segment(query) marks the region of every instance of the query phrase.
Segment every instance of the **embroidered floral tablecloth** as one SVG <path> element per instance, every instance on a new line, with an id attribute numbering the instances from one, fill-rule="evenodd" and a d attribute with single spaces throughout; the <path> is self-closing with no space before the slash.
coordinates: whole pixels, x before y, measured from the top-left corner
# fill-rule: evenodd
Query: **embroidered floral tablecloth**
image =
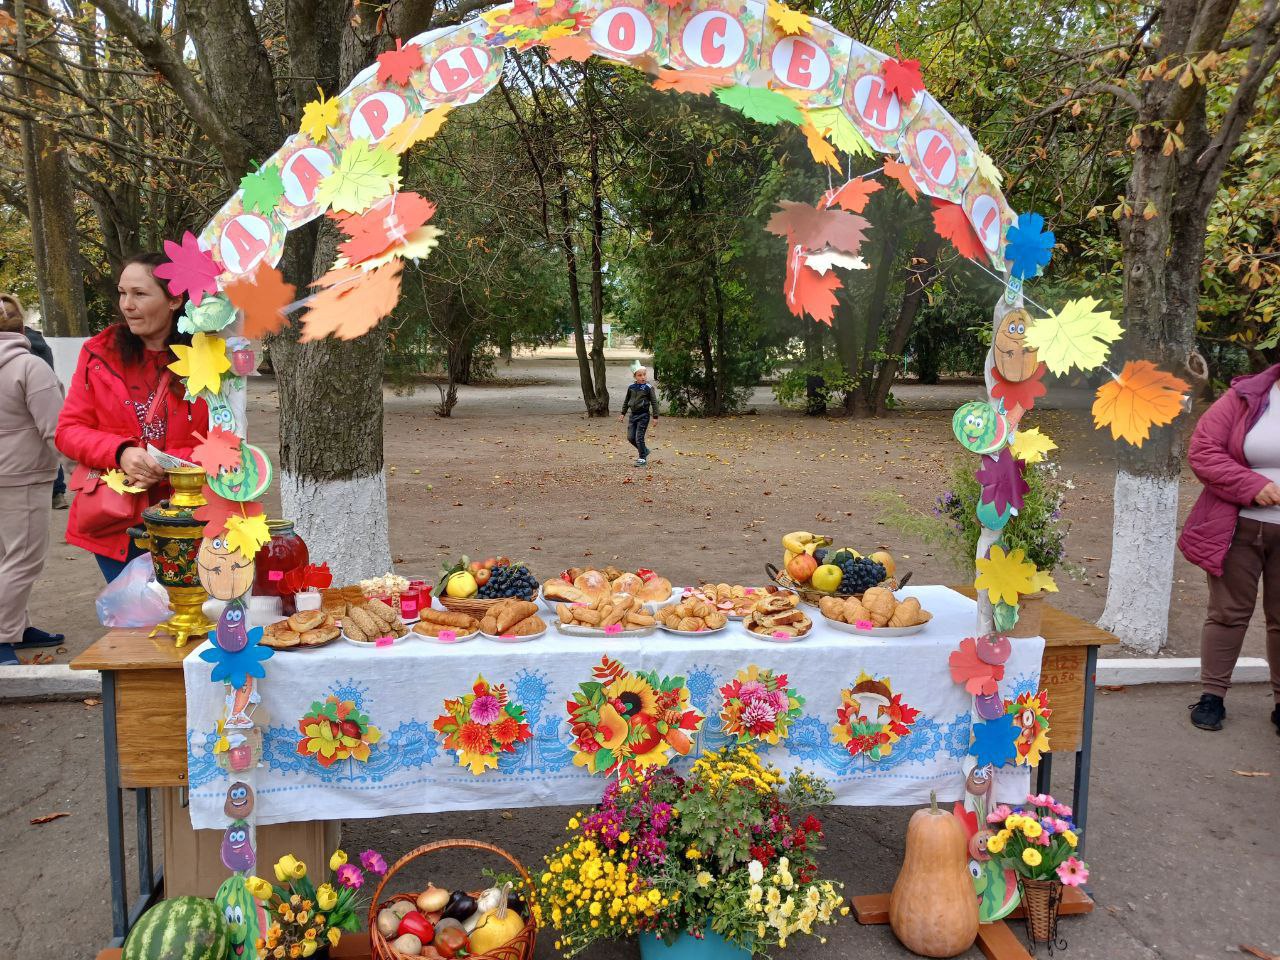
<path id="1" fill-rule="evenodd" d="M 669 762 L 680 764 L 741 737 L 752 738 L 767 759 L 784 769 L 802 767 L 827 778 L 842 805 L 898 805 L 926 803 L 932 789 L 943 802 L 961 798 L 971 737 L 972 697 L 951 676 L 947 658 L 975 628 L 974 602 L 946 588 L 925 586 L 904 589 L 935 615 L 923 632 L 906 638 L 868 639 L 831 630 L 814 609 L 815 629 L 802 643 L 775 643 L 753 638 L 735 621 L 725 631 L 698 639 L 660 633 L 634 640 L 561 636 L 553 625 L 543 639 L 510 645 L 481 638 L 449 647 L 410 637 L 389 647 L 365 650 L 341 641 L 314 650 L 284 651 L 268 661 L 253 720 L 263 732 L 260 766 L 255 770 L 258 824 L 460 810 L 598 802 L 606 777 L 637 764 Z M 218 768 L 214 752 L 225 707 L 224 686 L 210 682 L 211 665 L 192 655 L 184 661 L 191 817 L 195 829 L 225 827 L 226 775 Z M 1016 639 L 998 689 L 1007 702 L 1037 691 L 1044 641 Z M 996 776 L 995 799 L 1017 803 L 1027 792 L 1030 770 L 1011 761 Z"/>

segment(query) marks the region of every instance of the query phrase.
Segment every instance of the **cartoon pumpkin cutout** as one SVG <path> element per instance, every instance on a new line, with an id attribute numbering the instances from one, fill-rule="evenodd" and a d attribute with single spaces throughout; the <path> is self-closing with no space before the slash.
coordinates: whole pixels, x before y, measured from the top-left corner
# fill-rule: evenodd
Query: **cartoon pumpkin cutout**
<path id="1" fill-rule="evenodd" d="M 1032 320 L 1026 310 L 1020 308 L 1009 311 L 999 322 L 995 330 L 992 350 L 996 369 L 1005 380 L 1016 383 L 1027 380 L 1035 374 L 1039 362 L 1036 350 L 1027 346 L 1025 342 L 1025 333 Z"/>
<path id="2" fill-rule="evenodd" d="M 200 583 L 211 597 L 218 600 L 230 601 L 245 594 L 251 587 L 254 575 L 254 563 L 252 557 L 247 557 L 241 552 L 228 546 L 224 537 L 205 537 L 196 558 Z"/>

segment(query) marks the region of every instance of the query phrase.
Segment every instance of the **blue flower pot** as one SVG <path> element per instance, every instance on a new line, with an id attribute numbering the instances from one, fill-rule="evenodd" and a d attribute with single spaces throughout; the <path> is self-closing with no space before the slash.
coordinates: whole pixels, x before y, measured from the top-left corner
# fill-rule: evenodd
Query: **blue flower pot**
<path id="1" fill-rule="evenodd" d="M 642 934 L 639 939 L 641 960 L 751 960 L 752 950 L 740 947 L 726 940 L 707 927 L 701 940 L 686 932 L 681 934 L 671 945 L 667 945 L 661 937 L 651 934 Z"/>

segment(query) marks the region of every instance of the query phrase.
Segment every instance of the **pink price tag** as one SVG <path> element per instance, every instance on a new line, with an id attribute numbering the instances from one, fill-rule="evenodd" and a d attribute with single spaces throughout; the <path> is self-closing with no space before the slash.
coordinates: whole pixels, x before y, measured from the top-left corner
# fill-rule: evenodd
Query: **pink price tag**
<path id="1" fill-rule="evenodd" d="M 755 588 L 745 588 L 743 593 L 747 596 L 752 596 L 757 592 Z"/>
<path id="2" fill-rule="evenodd" d="M 388 635 L 377 638 L 375 642 L 375 646 L 380 648 L 385 647 L 391 647 L 394 643 L 394 637 Z"/>
<path id="3" fill-rule="evenodd" d="M 455 631 L 449 630 L 442 630 L 437 635 L 437 640 L 444 643 L 451 643 L 457 641 L 457 635 Z"/>
<path id="4" fill-rule="evenodd" d="M 277 569 L 268 571 L 267 580 L 273 582 L 283 580 L 283 571 Z"/>
<path id="5" fill-rule="evenodd" d="M 622 624 L 617 623 L 608 625 L 604 628 L 605 634 L 611 635 L 620 634 L 623 630 Z"/>
<path id="6" fill-rule="evenodd" d="M 783 639 L 783 640 L 791 638 L 789 634 L 783 631 L 776 631 L 772 633 L 772 637 L 776 639 Z"/>
<path id="7" fill-rule="evenodd" d="M 860 620 L 855 622 L 855 627 L 860 630 L 870 630 L 874 629 L 874 624 L 872 621 Z"/>
<path id="8" fill-rule="evenodd" d="M 499 639 L 506 641 L 513 641 L 517 639 L 516 635 L 512 633 L 507 633 L 500 635 Z"/>
<path id="9" fill-rule="evenodd" d="M 568 605 L 572 608 L 583 608 L 587 606 L 587 604 L 582 602 L 573 602 Z"/>

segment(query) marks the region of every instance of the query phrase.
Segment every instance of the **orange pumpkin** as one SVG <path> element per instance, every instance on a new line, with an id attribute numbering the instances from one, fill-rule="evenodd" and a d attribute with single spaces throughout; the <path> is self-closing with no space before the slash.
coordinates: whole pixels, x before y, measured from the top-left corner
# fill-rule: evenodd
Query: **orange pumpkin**
<path id="1" fill-rule="evenodd" d="M 968 847 L 965 832 L 958 819 L 937 807 L 936 796 L 931 794 L 931 807 L 914 813 L 908 827 L 904 861 L 890 897 L 890 926 L 902 945 L 918 955 L 939 958 L 954 957 L 967 951 L 975 942 L 979 931 L 978 903 L 968 865 Z"/>
<path id="2" fill-rule="evenodd" d="M 819 565 L 815 558 L 807 553 L 800 553 L 787 564 L 787 573 L 798 583 L 804 583 L 808 581 Z"/>

